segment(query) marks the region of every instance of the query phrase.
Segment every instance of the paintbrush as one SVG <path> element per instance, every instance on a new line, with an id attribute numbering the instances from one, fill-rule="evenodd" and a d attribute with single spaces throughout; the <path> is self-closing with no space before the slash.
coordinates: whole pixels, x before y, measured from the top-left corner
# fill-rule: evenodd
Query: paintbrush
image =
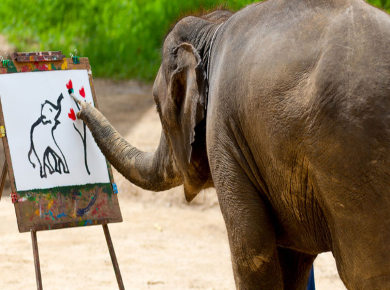
<path id="1" fill-rule="evenodd" d="M 71 80 L 69 80 L 69 81 L 66 85 L 69 94 L 73 99 L 75 101 L 78 108 L 80 110 L 79 104 L 81 104 L 81 100 L 80 100 L 76 97 L 74 93 L 73 84 Z M 85 97 L 85 95 L 84 88 L 82 86 L 82 90 L 84 93 L 84 95 L 81 96 Z"/>

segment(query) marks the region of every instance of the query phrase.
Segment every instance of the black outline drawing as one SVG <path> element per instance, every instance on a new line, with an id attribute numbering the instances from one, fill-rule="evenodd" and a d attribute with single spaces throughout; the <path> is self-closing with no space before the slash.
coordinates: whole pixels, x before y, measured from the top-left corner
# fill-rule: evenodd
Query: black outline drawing
<path id="1" fill-rule="evenodd" d="M 33 151 L 39 163 L 40 167 L 40 174 L 41 178 L 47 178 L 46 169 L 47 168 L 50 174 L 57 172 L 60 174 L 65 173 L 69 173 L 69 169 L 64 155 L 62 151 L 58 145 L 54 137 L 54 131 L 61 122 L 57 120 L 61 113 L 61 102 L 63 98 L 62 92 L 57 100 L 57 106 L 47 100 L 41 105 L 41 115 L 35 123 L 31 126 L 30 137 L 31 146 L 28 154 L 28 158 L 34 169 L 37 166 L 33 163 L 31 159 L 31 155 Z M 55 146 L 58 150 L 56 153 L 56 148 L 53 148 L 48 145 L 39 146 L 41 150 L 37 153 L 36 147 L 34 143 L 34 131 L 39 125 L 40 127 L 45 126 L 51 126 L 51 136 Z M 53 119 L 53 109 L 57 112 Z M 48 138 L 48 136 L 44 136 L 40 138 Z M 43 159 L 40 159 L 39 155 L 43 155 L 40 157 Z M 50 141 L 46 142 L 50 144 Z M 41 140 L 44 142 L 46 140 Z"/>
<path id="2" fill-rule="evenodd" d="M 88 167 L 87 158 L 86 140 L 86 125 L 83 121 L 83 127 L 84 135 L 82 135 L 80 131 L 76 128 L 75 124 L 73 122 L 73 125 L 75 129 L 79 134 L 82 140 L 84 149 L 84 158 L 86 170 L 89 176 L 90 174 L 90 172 Z M 75 103 L 79 111 L 80 111 L 80 109 L 79 105 L 75 100 Z"/>

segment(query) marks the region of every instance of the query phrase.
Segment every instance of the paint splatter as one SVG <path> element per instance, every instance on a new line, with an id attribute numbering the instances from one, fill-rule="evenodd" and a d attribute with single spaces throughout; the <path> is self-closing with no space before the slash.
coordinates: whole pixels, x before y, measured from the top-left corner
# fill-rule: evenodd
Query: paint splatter
<path id="1" fill-rule="evenodd" d="M 21 199 L 27 199 L 22 205 L 25 209 L 28 207 L 28 211 L 22 213 L 25 215 L 25 221 L 46 229 L 63 228 L 78 226 L 87 226 L 99 224 L 98 220 L 108 219 L 112 211 L 109 193 L 111 189 L 111 184 L 100 184 L 98 185 L 74 186 L 46 189 L 38 192 L 32 191 L 22 192 Z M 24 203 L 30 203 L 28 206 Z"/>
<path id="2" fill-rule="evenodd" d="M 7 73 L 16 73 L 18 72 L 13 62 L 11 61 L 10 60 L 7 68 Z"/>
<path id="3" fill-rule="evenodd" d="M 64 212 L 60 214 L 57 216 L 57 218 L 66 217 L 67 216 Z"/>
<path id="4" fill-rule="evenodd" d="M 68 66 L 67 67 L 67 62 L 68 61 L 64 60 L 61 66 L 62 71 L 63 70 L 67 70 Z"/>
<path id="5" fill-rule="evenodd" d="M 76 121 L 76 116 L 74 111 L 72 107 L 70 110 L 70 113 L 68 113 L 68 117 L 74 121 Z"/>
<path id="6" fill-rule="evenodd" d="M 71 80 L 69 80 L 69 81 L 66 85 L 67 89 L 69 90 L 73 88 L 73 85 Z"/>
<path id="7" fill-rule="evenodd" d="M 79 91 L 80 95 L 84 98 L 85 98 L 85 91 L 83 86 Z"/>
<path id="8" fill-rule="evenodd" d="M 55 221 L 55 218 L 52 211 L 50 209 L 48 213 L 49 214 L 53 221 Z"/>
<path id="9" fill-rule="evenodd" d="M 22 67 L 22 72 L 27 72 L 31 71 L 31 67 L 30 69 L 28 65 L 26 65 Z"/>
<path id="10" fill-rule="evenodd" d="M 96 193 L 92 198 L 90 202 L 87 206 L 88 207 L 86 207 L 82 209 L 78 209 L 77 212 L 77 216 L 81 217 L 85 215 L 92 207 L 96 201 L 97 199 L 98 193 Z"/>

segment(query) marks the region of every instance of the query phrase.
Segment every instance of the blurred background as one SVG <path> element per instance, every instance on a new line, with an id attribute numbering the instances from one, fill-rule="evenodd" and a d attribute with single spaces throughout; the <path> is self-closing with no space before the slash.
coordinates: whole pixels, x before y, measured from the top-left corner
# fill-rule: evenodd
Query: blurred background
<path id="1" fill-rule="evenodd" d="M 39 0 L 35 1 L 25 0 L 16 1 L 12 0 L 1 0 L 0 5 L 0 30 L 15 51 L 37 51 L 60 50 L 67 56 L 77 48 L 80 56 L 88 56 L 93 69 L 94 76 L 107 78 L 124 79 L 136 79 L 149 82 L 153 80 L 160 63 L 160 50 L 165 35 L 172 24 L 181 17 L 188 14 L 209 10 L 221 5 L 225 8 L 235 11 L 240 9 L 251 3 L 259 1 L 251 0 L 131 0 L 92 0 L 88 1 L 66 0 Z M 390 0 L 367 0 L 374 6 L 390 11 Z"/>

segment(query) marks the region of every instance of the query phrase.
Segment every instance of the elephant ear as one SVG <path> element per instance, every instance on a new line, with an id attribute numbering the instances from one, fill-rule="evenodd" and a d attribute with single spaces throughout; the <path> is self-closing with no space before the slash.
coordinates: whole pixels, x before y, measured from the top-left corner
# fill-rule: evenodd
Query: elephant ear
<path id="1" fill-rule="evenodd" d="M 188 166 L 191 160 L 192 150 L 192 145 L 195 141 L 195 127 L 202 121 L 205 116 L 205 109 L 207 82 L 206 74 L 199 54 L 191 44 L 183 43 L 174 50 L 176 69 L 171 76 L 168 89 L 170 102 L 174 112 L 169 118 L 173 118 L 173 125 L 169 133 L 173 149 L 182 169 L 185 170 Z"/>

